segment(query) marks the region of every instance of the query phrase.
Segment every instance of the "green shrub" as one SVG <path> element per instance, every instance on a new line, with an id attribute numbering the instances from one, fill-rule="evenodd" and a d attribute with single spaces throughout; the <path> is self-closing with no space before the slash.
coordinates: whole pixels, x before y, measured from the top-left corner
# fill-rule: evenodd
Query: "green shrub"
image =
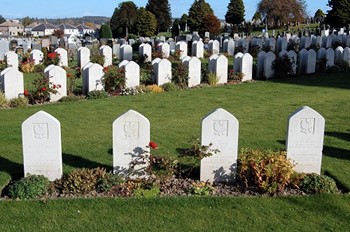
<path id="1" fill-rule="evenodd" d="M 286 153 L 282 151 L 278 151 L 276 152 L 267 150 L 267 151 L 260 150 L 246 149 L 242 149 L 241 153 L 238 159 L 238 176 L 244 187 L 247 188 L 251 187 L 260 189 L 262 191 L 272 193 L 279 192 L 283 192 L 286 186 L 291 183 L 291 178 L 294 172 L 293 170 L 294 166 L 286 157 Z"/>
<path id="2" fill-rule="evenodd" d="M 160 192 L 160 188 L 158 187 L 153 187 L 149 189 L 134 189 L 133 191 L 133 195 L 136 197 L 144 197 L 146 198 L 155 197 L 159 196 Z"/>
<path id="3" fill-rule="evenodd" d="M 106 173 L 106 174 L 98 179 L 97 178 L 96 189 L 99 192 L 105 192 L 111 190 L 113 186 L 120 185 L 123 181 L 121 177 L 112 173 Z"/>
<path id="4" fill-rule="evenodd" d="M 89 169 L 84 168 L 80 169 L 76 169 L 70 173 L 64 176 L 61 180 L 57 181 L 57 188 L 61 190 L 61 192 L 65 193 L 69 193 L 84 194 L 97 190 L 97 189 L 99 185 L 101 190 L 105 188 L 100 186 L 102 186 L 101 179 L 105 178 L 109 175 L 108 174 L 105 169 L 101 168 Z"/>
<path id="5" fill-rule="evenodd" d="M 65 96 L 59 99 L 59 102 L 67 102 L 78 101 L 84 98 L 82 98 L 82 97 L 74 95 L 68 95 L 70 96 Z"/>
<path id="6" fill-rule="evenodd" d="M 123 68 L 119 68 L 115 66 L 107 66 L 109 67 L 105 67 L 104 70 L 103 82 L 105 90 L 106 91 L 111 94 L 120 94 L 120 92 L 125 86 L 126 81 L 125 76 L 125 69 Z"/>
<path id="7" fill-rule="evenodd" d="M 282 56 L 277 56 L 274 62 L 273 63 L 273 67 L 275 71 L 275 77 L 278 78 L 285 78 L 289 76 L 294 75 L 293 70 L 293 63 L 294 65 L 295 61 L 290 60 L 287 54 L 286 54 Z"/>
<path id="8" fill-rule="evenodd" d="M 214 188 L 209 182 L 204 182 L 200 181 L 202 182 L 196 182 L 192 183 L 192 185 L 190 189 L 190 192 L 195 195 L 209 195 L 213 192 Z"/>
<path id="9" fill-rule="evenodd" d="M 211 86 L 216 86 L 218 83 L 220 79 L 220 78 L 217 74 L 213 73 L 209 73 L 208 76 L 208 84 Z"/>
<path id="10" fill-rule="evenodd" d="M 92 90 L 94 91 L 90 91 L 87 96 L 86 98 L 90 100 L 91 99 L 101 99 L 106 98 L 108 97 L 108 93 L 106 91 L 102 90 Z"/>
<path id="11" fill-rule="evenodd" d="M 172 70 L 172 82 L 173 82 L 181 88 L 186 88 L 188 85 L 188 78 L 189 80 L 188 74 L 188 70 L 184 64 L 180 63 L 176 64 L 174 64 Z"/>
<path id="12" fill-rule="evenodd" d="M 168 83 L 166 83 L 162 85 L 162 87 L 166 92 L 173 91 L 177 90 L 178 89 L 176 85 L 174 83 L 170 82 Z"/>
<path id="13" fill-rule="evenodd" d="M 26 107 L 27 106 L 29 102 L 27 98 L 23 97 L 17 97 L 19 98 L 14 98 L 10 100 L 9 105 L 11 107 L 15 108 L 19 108 Z"/>
<path id="14" fill-rule="evenodd" d="M 314 173 L 312 174 L 307 174 L 303 179 L 300 184 L 300 189 L 307 193 L 311 194 L 326 193 L 339 193 L 336 183 L 332 178 L 325 175 L 319 175 Z"/>
<path id="15" fill-rule="evenodd" d="M 38 73 L 43 73 L 45 68 L 45 65 L 41 64 L 36 64 L 38 65 L 34 65 L 34 69 L 33 72 Z"/>
<path id="16" fill-rule="evenodd" d="M 31 199 L 42 196 L 43 195 L 47 192 L 50 186 L 50 182 L 47 177 L 45 177 L 41 175 L 30 175 L 28 176 L 23 178 L 18 181 L 17 181 L 9 187 L 8 194 L 11 198 L 16 199 L 16 198 L 21 199 Z"/>
<path id="17" fill-rule="evenodd" d="M 0 108 L 6 108 L 8 105 L 8 101 L 5 96 L 4 92 L 0 90 Z"/>

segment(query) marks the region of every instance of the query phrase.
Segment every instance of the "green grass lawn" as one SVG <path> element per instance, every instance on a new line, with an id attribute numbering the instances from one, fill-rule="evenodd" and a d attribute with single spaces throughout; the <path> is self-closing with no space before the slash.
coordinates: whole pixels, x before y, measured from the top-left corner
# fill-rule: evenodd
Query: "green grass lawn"
<path id="1" fill-rule="evenodd" d="M 157 94 L 151 94 L 83 101 L 42 105 L 19 109 L 0 110 L 0 186 L 4 186 L 12 179 L 17 179 L 23 176 L 21 137 L 21 123 L 30 116 L 40 110 L 48 112 L 61 122 L 64 173 L 79 167 L 105 167 L 110 171 L 112 167 L 112 123 L 120 115 L 129 109 L 134 109 L 148 118 L 151 123 L 151 139 L 159 144 L 156 154 L 178 158 L 178 149 L 191 147 L 190 139 L 194 136 L 200 137 L 200 127 L 201 119 L 210 112 L 219 107 L 223 108 L 235 115 L 240 123 L 239 148 L 285 149 L 286 128 L 288 116 L 301 106 L 308 105 L 325 117 L 326 126 L 322 172 L 335 178 L 340 186 L 348 191 L 350 187 L 350 81 L 348 73 L 340 74 L 307 76 L 285 80 L 265 81 L 208 88 L 186 90 Z M 249 229 L 254 231 L 345 231 L 350 225 L 350 195 L 336 196 L 286 197 L 268 197 L 196 198 L 113 199 L 84 199 L 54 200 L 46 202 L 36 201 L 0 201 L 1 231 L 83 231 L 109 231 L 113 229 L 119 231 L 234 231 L 245 231 Z"/>

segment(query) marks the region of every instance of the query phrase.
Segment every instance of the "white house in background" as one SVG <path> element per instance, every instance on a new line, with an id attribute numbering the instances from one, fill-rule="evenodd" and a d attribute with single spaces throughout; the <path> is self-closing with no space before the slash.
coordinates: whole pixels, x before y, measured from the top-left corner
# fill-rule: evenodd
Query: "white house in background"
<path id="1" fill-rule="evenodd" d="M 39 23 L 35 22 L 32 23 L 28 25 L 24 28 L 24 33 L 27 35 L 32 35 L 32 29 L 40 25 Z"/>
<path id="2" fill-rule="evenodd" d="M 47 23 L 44 23 L 32 28 L 32 35 L 35 36 L 45 36 L 52 35 L 55 30 L 57 30 L 57 27 L 51 24 Z"/>
<path id="3" fill-rule="evenodd" d="M 23 34 L 24 28 L 23 30 L 23 25 L 19 23 L 16 21 L 7 21 L 1 24 L 0 25 L 0 34 L 3 36 L 18 36 Z"/>
<path id="4" fill-rule="evenodd" d="M 64 35 L 79 35 L 79 31 L 76 27 L 66 24 L 62 24 L 58 26 L 58 29 L 62 30 L 63 32 L 64 30 Z"/>
<path id="5" fill-rule="evenodd" d="M 86 34 L 92 35 L 96 32 L 95 31 L 94 29 L 83 24 L 82 24 L 78 26 L 77 25 L 78 32 L 79 30 L 79 35 L 82 36 L 84 36 Z"/>

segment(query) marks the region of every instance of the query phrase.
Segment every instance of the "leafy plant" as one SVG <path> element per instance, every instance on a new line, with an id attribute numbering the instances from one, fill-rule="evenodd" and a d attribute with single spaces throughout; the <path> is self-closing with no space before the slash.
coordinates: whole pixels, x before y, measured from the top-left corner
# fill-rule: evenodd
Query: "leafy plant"
<path id="1" fill-rule="evenodd" d="M 220 79 L 220 78 L 217 74 L 213 73 L 210 72 L 208 75 L 208 84 L 211 86 L 216 86 L 218 83 Z"/>
<path id="2" fill-rule="evenodd" d="M 33 89 L 28 90 L 24 90 L 24 96 L 28 98 L 30 104 L 45 103 L 43 102 L 49 101 L 50 97 L 50 94 L 55 94 L 57 93 L 57 89 L 61 88 L 61 84 L 55 84 L 49 81 L 49 78 L 45 77 L 46 76 L 42 76 L 37 78 L 32 82 Z"/>
<path id="3" fill-rule="evenodd" d="M 177 90 L 178 88 L 174 83 L 170 82 L 168 83 L 166 83 L 161 86 L 166 92 L 173 91 Z"/>
<path id="4" fill-rule="evenodd" d="M 103 90 L 92 90 L 94 91 L 90 91 L 87 96 L 86 98 L 90 100 L 95 99 L 100 99 L 107 98 L 109 96 L 107 92 Z"/>
<path id="5" fill-rule="evenodd" d="M 104 175 L 98 179 L 97 178 L 96 189 L 99 192 L 105 192 L 110 190 L 115 186 L 120 185 L 123 181 L 121 177 L 112 173 L 107 173 Z"/>
<path id="6" fill-rule="evenodd" d="M 23 178 L 13 184 L 9 186 L 8 193 L 9 196 L 14 199 L 18 198 L 19 199 L 31 199 L 42 196 L 43 195 L 47 192 L 50 186 L 50 182 L 47 177 L 45 177 L 41 175 L 30 175 L 28 176 Z"/>
<path id="7" fill-rule="evenodd" d="M 43 73 L 45 69 L 45 65 L 41 64 L 36 64 L 38 65 L 34 65 L 33 72 L 38 73 Z"/>
<path id="8" fill-rule="evenodd" d="M 160 192 L 160 188 L 158 186 L 154 186 L 156 187 L 153 187 L 149 189 L 144 189 L 140 188 L 136 189 L 133 190 L 133 195 L 136 197 L 144 197 L 146 198 L 155 197 L 159 196 Z"/>
<path id="9" fill-rule="evenodd" d="M 80 97 L 82 96 L 72 95 L 68 95 L 70 96 L 65 96 L 59 99 L 58 101 L 61 102 L 67 102 L 78 101 L 84 98 Z"/>
<path id="10" fill-rule="evenodd" d="M 238 83 L 242 82 L 244 75 L 244 73 L 240 72 L 234 72 L 234 69 L 230 69 L 228 75 L 228 81 L 236 82 Z"/>
<path id="11" fill-rule="evenodd" d="M 58 65 L 59 63 L 60 58 L 60 54 L 56 52 L 50 52 L 52 53 L 48 53 L 46 57 L 44 58 L 46 66 L 48 66 L 52 64 L 54 65 Z"/>
<path id="12" fill-rule="evenodd" d="M 25 56 L 23 59 L 21 64 L 20 65 L 20 70 L 24 73 L 32 73 L 34 70 L 35 65 L 34 60 L 29 57 L 30 56 Z"/>
<path id="13" fill-rule="evenodd" d="M 10 107 L 15 108 L 20 108 L 25 107 L 27 106 L 29 102 L 27 98 L 23 97 L 16 97 L 18 98 L 14 98 L 10 100 L 9 105 Z"/>
<path id="14" fill-rule="evenodd" d="M 193 182 L 191 187 L 190 192 L 195 195 L 209 195 L 213 192 L 214 188 L 209 182 L 205 182 L 202 181 L 198 182 Z"/>
<path id="15" fill-rule="evenodd" d="M 314 173 L 312 174 L 307 174 L 303 179 L 300 184 L 300 189 L 307 193 L 311 194 L 326 193 L 339 193 L 336 183 L 332 178 L 325 175 L 319 175 Z"/>
<path id="16" fill-rule="evenodd" d="M 164 89 L 160 86 L 153 84 L 154 85 L 150 85 L 146 86 L 146 89 L 151 93 L 160 93 L 164 92 Z"/>
<path id="17" fill-rule="evenodd" d="M 120 94 L 120 92 L 125 86 L 126 79 L 125 78 L 125 69 L 123 68 L 119 68 L 115 66 L 104 67 L 104 72 L 105 72 L 102 80 L 104 85 L 105 90 L 110 94 Z"/>
<path id="18" fill-rule="evenodd" d="M 8 107 L 8 101 L 5 96 L 4 92 L 1 90 L 0 91 L 0 108 L 6 108 L 7 105 Z"/>
<path id="19" fill-rule="evenodd" d="M 97 46 L 95 46 L 90 49 L 91 54 L 90 57 L 90 62 L 100 64 L 102 66 L 104 65 L 105 59 L 104 55 L 100 54 L 99 49 Z"/>
<path id="20" fill-rule="evenodd" d="M 273 63 L 273 67 L 275 70 L 275 77 L 278 78 L 285 78 L 289 76 L 294 74 L 293 71 L 293 63 L 295 63 L 295 61 L 290 60 L 287 54 L 286 54 L 282 56 L 277 56 L 274 62 Z"/>
<path id="21" fill-rule="evenodd" d="M 246 149 L 242 149 L 241 153 L 238 159 L 238 175 L 240 180 L 245 188 L 253 187 L 269 193 L 281 192 L 285 190 L 286 186 L 291 182 L 291 178 L 294 172 L 293 170 L 294 166 L 286 157 L 286 153 L 283 151 L 276 151 L 276 152 L 268 150 L 266 151 L 262 150 Z"/>
<path id="22" fill-rule="evenodd" d="M 189 80 L 188 74 L 188 70 L 184 64 L 180 63 L 173 65 L 172 72 L 172 82 L 173 82 L 179 86 L 181 88 L 186 88 L 188 85 L 188 78 Z"/>

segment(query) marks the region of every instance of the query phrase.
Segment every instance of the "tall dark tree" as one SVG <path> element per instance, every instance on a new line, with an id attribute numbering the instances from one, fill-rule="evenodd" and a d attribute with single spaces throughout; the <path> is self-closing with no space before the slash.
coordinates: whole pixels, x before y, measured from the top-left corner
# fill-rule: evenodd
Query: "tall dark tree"
<path id="1" fill-rule="evenodd" d="M 220 34 L 221 30 L 221 24 L 219 19 L 213 14 L 207 14 L 203 19 L 202 24 L 200 28 L 199 32 L 202 36 L 205 32 L 209 32 L 211 36 L 212 35 L 216 36 Z"/>
<path id="2" fill-rule="evenodd" d="M 315 13 L 314 18 L 317 23 L 321 21 L 323 21 L 323 20 L 325 17 L 326 16 L 324 12 L 320 9 L 318 9 Z"/>
<path id="3" fill-rule="evenodd" d="M 179 19 L 175 19 L 172 26 L 171 33 L 172 31 L 172 36 L 173 38 L 177 37 L 180 33 L 180 21 Z"/>
<path id="4" fill-rule="evenodd" d="M 350 24 L 350 0 L 328 0 L 328 4 L 327 5 L 332 9 L 326 12 L 328 12 L 328 13 L 325 19 L 325 23 L 328 24 L 333 27 L 343 27 L 349 24 Z"/>
<path id="5" fill-rule="evenodd" d="M 141 7 L 138 11 L 138 15 L 137 20 L 135 26 L 136 33 L 140 35 L 141 36 L 145 36 L 149 37 L 154 36 L 157 30 L 157 22 L 156 18 L 152 13 L 148 11 L 143 7 Z"/>
<path id="6" fill-rule="evenodd" d="M 228 5 L 227 9 L 228 9 L 226 14 L 225 17 L 226 22 L 229 23 L 236 25 L 241 24 L 243 21 L 244 23 L 245 9 L 244 4 L 242 0 L 230 0 L 230 2 Z"/>
<path id="7" fill-rule="evenodd" d="M 185 31 L 186 29 L 187 22 L 188 20 L 188 16 L 187 14 L 183 14 L 180 19 L 180 29 L 181 31 Z"/>
<path id="8" fill-rule="evenodd" d="M 258 10 L 263 16 L 268 18 L 268 22 L 272 22 L 275 27 L 285 24 L 289 22 L 301 22 L 305 19 L 307 15 L 306 10 L 307 5 L 305 0 L 277 0 L 279 1 L 271 0 L 261 0 L 258 4 Z"/>
<path id="9" fill-rule="evenodd" d="M 157 20 L 157 27 L 159 32 L 166 31 L 170 28 L 172 22 L 171 17 L 171 8 L 168 0 L 148 0 L 148 2 L 146 5 L 146 9 L 155 15 Z"/>
<path id="10" fill-rule="evenodd" d="M 200 31 L 200 29 L 203 24 L 203 20 L 205 16 L 209 14 L 213 14 L 213 11 L 210 5 L 211 4 L 206 3 L 205 0 L 195 0 L 193 4 L 191 6 L 189 10 L 188 23 L 188 25 L 191 31 Z"/>
<path id="11" fill-rule="evenodd" d="M 4 22 L 6 22 L 6 20 L 1 14 L 0 16 L 0 24 Z"/>
<path id="12" fill-rule="evenodd" d="M 115 9 L 110 21 L 110 26 L 114 37 L 118 37 L 124 35 L 127 37 L 129 33 L 129 29 L 133 27 L 136 21 L 138 9 L 136 5 L 131 1 L 127 1 L 119 4 L 119 6 Z"/>
<path id="13" fill-rule="evenodd" d="M 101 24 L 100 33 L 100 38 L 112 38 L 112 32 L 109 24 L 103 24 L 102 26 Z"/>

